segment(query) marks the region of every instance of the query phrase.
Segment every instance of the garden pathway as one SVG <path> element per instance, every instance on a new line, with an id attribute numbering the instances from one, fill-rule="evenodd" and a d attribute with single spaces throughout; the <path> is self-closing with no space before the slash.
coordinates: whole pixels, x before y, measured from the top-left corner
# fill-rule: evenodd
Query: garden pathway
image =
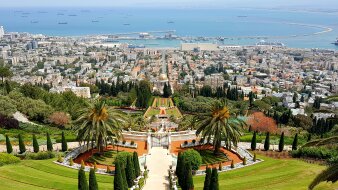
<path id="1" fill-rule="evenodd" d="M 67 144 L 69 149 L 70 148 L 75 148 L 79 146 L 79 143 L 77 142 L 69 142 Z M 62 145 L 60 144 L 62 143 L 57 143 L 53 144 L 53 149 L 56 150 L 61 150 Z M 0 145 L 0 152 L 6 152 L 7 150 L 5 143 L 4 145 Z M 47 150 L 47 145 L 40 145 L 39 147 L 40 151 Z M 20 146 L 16 145 L 11 146 L 13 147 L 13 152 L 17 152 L 19 151 L 19 147 Z M 33 151 L 33 147 L 31 146 L 26 146 L 26 150 L 29 151 Z"/>
<path id="2" fill-rule="evenodd" d="M 168 156 L 168 150 L 164 148 L 160 147 L 153 147 L 150 151 L 150 155 L 147 155 L 147 166 L 149 170 L 149 176 L 143 189 L 146 190 L 169 190 L 168 171 L 169 167 L 172 163 L 171 155 L 169 154 Z"/>

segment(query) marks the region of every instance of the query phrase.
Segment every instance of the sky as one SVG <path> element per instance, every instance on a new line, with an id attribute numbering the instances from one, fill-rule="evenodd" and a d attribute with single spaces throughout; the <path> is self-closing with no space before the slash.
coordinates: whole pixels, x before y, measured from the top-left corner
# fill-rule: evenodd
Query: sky
<path id="1" fill-rule="evenodd" d="M 279 7 L 312 8 L 324 8 L 331 9 L 335 7 L 338 9 L 338 0 L 320 0 L 322 1 L 314 0 L 0 0 L 0 7 L 57 7 L 124 7 L 175 7 L 180 8 L 185 7 L 206 8 L 229 7 L 236 7 L 269 8 Z"/>

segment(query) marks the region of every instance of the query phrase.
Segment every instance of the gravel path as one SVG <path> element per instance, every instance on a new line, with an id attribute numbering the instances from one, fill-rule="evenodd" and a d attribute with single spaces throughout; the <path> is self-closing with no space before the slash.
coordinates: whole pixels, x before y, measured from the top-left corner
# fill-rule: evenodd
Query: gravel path
<path id="1" fill-rule="evenodd" d="M 70 148 L 75 148 L 79 146 L 79 143 L 77 142 L 69 142 L 67 144 L 69 149 Z M 61 143 L 55 143 L 57 144 L 53 144 L 53 149 L 56 150 L 60 150 L 61 148 Z M 7 151 L 6 146 L 7 145 L 0 145 L 0 152 L 5 152 Z M 47 145 L 41 145 L 39 146 L 41 151 L 45 150 L 47 149 Z M 19 146 L 13 146 L 13 150 L 14 152 L 18 152 L 19 150 Z M 33 147 L 31 146 L 26 146 L 26 150 L 29 151 L 33 151 Z"/>

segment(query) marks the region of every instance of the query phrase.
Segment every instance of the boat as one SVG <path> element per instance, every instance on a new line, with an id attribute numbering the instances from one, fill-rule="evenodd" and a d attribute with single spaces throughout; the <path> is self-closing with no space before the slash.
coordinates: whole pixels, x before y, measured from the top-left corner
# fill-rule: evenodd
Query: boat
<path id="1" fill-rule="evenodd" d="M 93 23 L 98 23 L 100 21 L 96 20 L 92 20 Z"/>
<path id="2" fill-rule="evenodd" d="M 126 23 L 122 25 L 128 26 L 131 24 L 128 23 Z"/>
<path id="3" fill-rule="evenodd" d="M 338 46 L 338 39 L 336 39 L 336 41 L 331 44 L 333 44 L 337 46 Z"/>
<path id="4" fill-rule="evenodd" d="M 60 16 L 65 14 L 61 13 L 57 13 L 57 15 L 58 15 Z"/>
<path id="5" fill-rule="evenodd" d="M 175 23 L 173 22 L 175 21 L 169 21 L 166 23 L 171 24 Z"/>
<path id="6" fill-rule="evenodd" d="M 240 15 L 236 17 L 242 18 L 245 18 L 249 16 L 242 15 Z"/>
<path id="7" fill-rule="evenodd" d="M 71 15 L 67 15 L 73 17 L 78 16 L 75 14 L 69 14 Z"/>
<path id="8" fill-rule="evenodd" d="M 32 25 L 33 24 L 39 23 L 39 21 L 31 21 Z"/>
<path id="9" fill-rule="evenodd" d="M 58 22 L 58 24 L 63 24 L 61 25 L 69 24 L 66 22 Z"/>

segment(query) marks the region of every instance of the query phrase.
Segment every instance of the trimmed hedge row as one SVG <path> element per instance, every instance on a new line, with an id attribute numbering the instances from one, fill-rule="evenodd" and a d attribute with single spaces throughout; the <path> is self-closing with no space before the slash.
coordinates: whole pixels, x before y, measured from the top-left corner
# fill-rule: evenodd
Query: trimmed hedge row
<path id="1" fill-rule="evenodd" d="M 4 153 L 0 153 L 0 166 L 11 164 L 14 164 L 20 162 L 20 158 L 17 157 L 11 154 Z"/>
<path id="2" fill-rule="evenodd" d="M 294 157 L 299 158 L 303 157 L 308 158 L 325 159 L 329 159 L 337 156 L 338 153 L 329 149 L 322 147 L 305 147 L 298 150 L 295 150 L 291 152 L 293 158 Z"/>

